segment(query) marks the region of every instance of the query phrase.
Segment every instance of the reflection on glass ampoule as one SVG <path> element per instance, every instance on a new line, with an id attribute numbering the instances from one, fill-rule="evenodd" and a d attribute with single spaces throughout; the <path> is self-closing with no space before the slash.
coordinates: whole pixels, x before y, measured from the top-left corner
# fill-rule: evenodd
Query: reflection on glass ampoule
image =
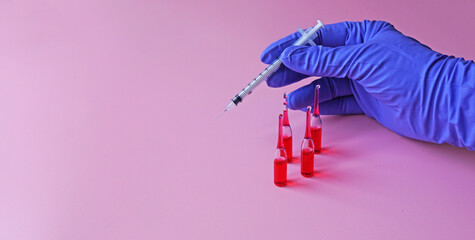
<path id="1" fill-rule="evenodd" d="M 293 152 L 292 135 L 292 131 L 289 120 L 288 114 L 287 97 L 286 93 L 284 93 L 284 100 L 283 121 L 283 141 L 287 156 L 287 161 L 290 163 L 293 157 Z"/>
<path id="2" fill-rule="evenodd" d="M 287 158 L 285 148 L 284 148 L 282 132 L 283 126 L 283 116 L 281 113 L 279 116 L 279 126 L 278 133 L 279 131 L 278 138 L 277 147 L 274 160 L 274 184 L 277 186 L 281 187 L 286 185 L 287 179 Z"/>
<path id="3" fill-rule="evenodd" d="M 317 153 L 321 151 L 322 134 L 322 122 L 319 113 L 319 93 L 320 85 L 315 86 L 315 95 L 313 113 L 311 121 L 311 133 L 312 137 L 315 147 L 315 153 Z"/>
<path id="4" fill-rule="evenodd" d="M 301 175 L 305 177 L 312 177 L 314 173 L 314 144 L 312 138 L 310 127 L 311 119 L 311 107 L 309 106 L 306 111 L 306 127 L 305 136 L 302 143 L 301 148 Z"/>

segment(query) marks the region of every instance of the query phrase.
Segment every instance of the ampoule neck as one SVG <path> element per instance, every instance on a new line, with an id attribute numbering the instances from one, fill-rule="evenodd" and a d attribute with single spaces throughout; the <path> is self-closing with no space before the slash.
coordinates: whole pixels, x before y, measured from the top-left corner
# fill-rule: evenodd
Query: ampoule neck
<path id="1" fill-rule="evenodd" d="M 315 89 L 314 104 L 313 111 L 313 115 L 319 115 L 319 93 L 320 85 L 316 85 Z"/>
<path id="2" fill-rule="evenodd" d="M 288 110 L 286 109 L 284 110 L 283 111 L 283 126 L 290 126 L 290 124 L 288 114 Z"/>
<path id="3" fill-rule="evenodd" d="M 306 125 L 305 138 L 310 138 L 312 137 L 311 132 L 311 117 L 312 115 L 310 111 L 310 107 L 308 107 L 306 113 Z"/>
<path id="4" fill-rule="evenodd" d="M 279 124 L 278 135 L 278 139 L 277 148 L 284 148 L 283 137 L 283 116 L 281 113 L 279 116 Z"/>
<path id="5" fill-rule="evenodd" d="M 315 116 L 319 116 L 320 115 L 319 112 L 319 106 L 318 101 L 315 105 L 312 115 Z"/>
<path id="6" fill-rule="evenodd" d="M 307 125 L 306 128 L 305 137 L 303 138 L 309 139 L 307 138 L 312 138 L 311 132 L 311 128 L 310 125 Z"/>

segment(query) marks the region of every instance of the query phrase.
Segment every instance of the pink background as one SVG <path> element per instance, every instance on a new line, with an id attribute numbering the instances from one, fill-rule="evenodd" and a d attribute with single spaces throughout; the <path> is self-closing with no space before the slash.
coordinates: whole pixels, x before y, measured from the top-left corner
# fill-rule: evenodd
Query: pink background
<path id="1" fill-rule="evenodd" d="M 266 66 L 259 61 L 260 52 L 270 43 L 302 27 L 314 25 L 317 19 L 330 23 L 348 20 L 380 19 L 391 22 L 400 30 L 440 52 L 470 59 L 475 57 L 474 0 L 420 1 L 341 0 L 305 1 L 50 1 L 0 1 L 0 239 L 28 240 L 33 239 L 310 239 L 469 239 L 475 235 L 475 153 L 457 147 L 420 142 L 398 136 L 365 116 L 327 116 L 323 118 L 325 152 L 317 157 L 318 175 L 311 179 L 300 178 L 298 164 L 289 165 L 290 187 L 278 188 L 273 185 L 273 156 L 276 144 L 277 116 L 281 108 L 281 95 L 310 81 L 279 89 L 272 89 L 262 86 L 237 109 L 212 122 L 234 94 Z M 303 135 L 304 117 L 303 112 L 291 112 L 290 119 L 294 133 L 295 155 Z"/>

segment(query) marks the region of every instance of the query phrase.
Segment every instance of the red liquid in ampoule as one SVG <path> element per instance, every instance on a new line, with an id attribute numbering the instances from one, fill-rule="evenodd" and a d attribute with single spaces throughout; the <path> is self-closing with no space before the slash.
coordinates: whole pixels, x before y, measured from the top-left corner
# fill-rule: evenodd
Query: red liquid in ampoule
<path id="1" fill-rule="evenodd" d="M 311 133 L 314 144 L 315 152 L 319 152 L 321 151 L 322 133 L 322 128 L 311 128 Z"/>
<path id="2" fill-rule="evenodd" d="M 292 136 L 285 136 L 283 137 L 284 149 L 285 147 L 288 162 L 290 162 L 291 161 L 293 156 L 292 155 Z"/>
<path id="3" fill-rule="evenodd" d="M 301 175 L 305 177 L 312 177 L 314 173 L 314 149 L 312 148 L 303 148 L 301 152 Z"/>
<path id="4" fill-rule="evenodd" d="M 286 158 L 282 157 L 279 157 L 274 160 L 274 182 L 276 186 L 282 187 L 286 185 L 287 179 L 287 163 Z"/>

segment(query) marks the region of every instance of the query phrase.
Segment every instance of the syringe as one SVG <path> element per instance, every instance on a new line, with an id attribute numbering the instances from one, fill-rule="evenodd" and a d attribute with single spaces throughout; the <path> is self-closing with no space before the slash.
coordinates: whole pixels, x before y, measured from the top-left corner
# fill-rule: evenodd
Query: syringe
<path id="1" fill-rule="evenodd" d="M 227 106 L 224 111 L 220 116 L 225 112 L 230 110 L 235 107 L 243 100 L 243 98 L 250 94 L 256 86 L 257 87 L 261 83 L 267 79 L 276 71 L 277 71 L 282 64 L 282 61 L 279 59 L 277 59 L 262 72 L 250 83 L 241 91 L 235 96 Z M 316 44 L 312 41 L 316 36 L 316 31 L 325 26 L 317 19 L 317 25 L 310 29 L 308 29 L 305 33 L 302 29 L 298 28 L 299 33 L 300 31 L 301 37 L 297 41 L 293 43 L 293 46 L 300 46 L 304 45 L 308 43 L 312 45 Z"/>

